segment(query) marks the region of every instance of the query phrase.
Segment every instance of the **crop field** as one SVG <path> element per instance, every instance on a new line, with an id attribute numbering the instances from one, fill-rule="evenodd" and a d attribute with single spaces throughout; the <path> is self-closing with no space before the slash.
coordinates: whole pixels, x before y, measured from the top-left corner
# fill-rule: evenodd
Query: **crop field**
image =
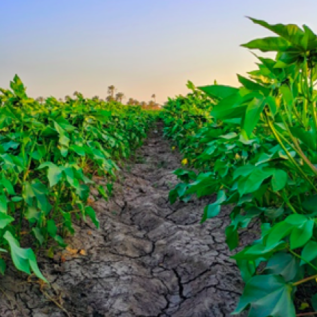
<path id="1" fill-rule="evenodd" d="M 217 84 L 196 87 L 190 80 L 187 85 L 190 94 L 169 99 L 161 109 L 155 111 L 136 105 L 124 105 L 120 102 L 86 98 L 79 93 L 63 102 L 53 98 L 37 101 L 27 96 L 25 87 L 18 76 L 13 79 L 8 90 L 0 89 L 0 270 L 6 286 L 21 270 L 18 280 L 36 284 L 37 290 L 25 300 L 19 295 L 14 301 L 9 298 L 11 308 L 0 310 L 1 316 L 9 316 L 13 312 L 20 316 L 222 316 L 276 317 L 317 316 L 317 94 L 314 88 L 317 81 L 317 37 L 308 26 L 273 24 L 251 18 L 252 23 L 272 31 L 272 36 L 253 40 L 241 46 L 251 50 L 275 53 L 275 58 L 257 56 L 257 70 L 250 70 L 247 77 L 238 75 L 239 87 Z M 45 294 L 51 308 L 44 313 L 45 303 L 29 306 L 25 303 Z M 49 271 L 53 265 L 58 266 L 59 274 Z M 11 292 L 31 293 L 29 288 Z"/>

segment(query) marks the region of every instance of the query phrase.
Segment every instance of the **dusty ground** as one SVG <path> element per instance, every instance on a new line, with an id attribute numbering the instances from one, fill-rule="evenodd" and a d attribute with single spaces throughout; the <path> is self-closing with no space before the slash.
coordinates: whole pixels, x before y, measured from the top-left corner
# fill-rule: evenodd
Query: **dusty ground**
<path id="1" fill-rule="evenodd" d="M 169 189 L 178 182 L 172 171 L 179 167 L 180 158 L 176 154 L 171 152 L 168 142 L 163 140 L 160 129 L 153 132 L 147 142 L 138 152 L 138 161 L 125 168 L 116 187 L 115 196 L 108 204 L 94 192 L 97 199 L 95 205 L 100 223 L 100 230 L 94 229 L 92 225 L 82 225 L 70 242 L 70 249 L 64 253 L 63 257 L 55 256 L 55 260 L 44 258 L 40 259 L 41 270 L 51 283 L 52 287 L 40 289 L 39 285 L 26 280 L 26 276 L 16 272 L 14 268 L 9 268 L 7 276 L 1 278 L 0 291 L 0 316 L 29 316 L 38 317 L 81 316 L 85 317 L 118 316 L 126 317 L 131 316 L 215 317 L 228 316 L 235 306 L 242 289 L 239 272 L 229 257 L 229 253 L 224 240 L 224 229 L 228 221 L 227 211 L 202 225 L 199 223 L 205 201 L 192 201 L 186 204 L 180 203 L 171 206 L 167 200 Z"/>

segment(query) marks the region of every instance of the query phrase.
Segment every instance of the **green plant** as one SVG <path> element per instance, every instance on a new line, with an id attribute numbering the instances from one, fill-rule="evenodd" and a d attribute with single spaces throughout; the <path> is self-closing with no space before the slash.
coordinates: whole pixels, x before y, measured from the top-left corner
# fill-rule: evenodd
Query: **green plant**
<path id="1" fill-rule="evenodd" d="M 166 126 L 166 136 L 174 139 L 187 160 L 189 165 L 199 170 L 199 174 L 187 169 L 180 169 L 174 172 L 183 181 L 170 192 L 170 199 L 173 203 L 178 198 L 186 201 L 193 193 L 200 197 L 217 192 L 217 201 L 205 207 L 202 222 L 219 214 L 222 205 L 235 204 L 230 217 L 232 222 L 226 229 L 227 242 L 231 250 L 239 246 L 239 231 L 246 228 L 257 220 L 261 222 L 258 239 L 233 256 L 239 267 L 246 286 L 235 314 L 249 308 L 249 316 L 265 317 L 270 316 L 296 316 L 294 301 L 299 285 L 303 287 L 317 278 L 317 240 L 316 219 L 317 134 L 317 94 L 314 88 L 317 77 L 317 37 L 305 24 L 302 29 L 294 25 L 271 25 L 263 21 L 250 19 L 255 23 L 265 27 L 277 35 L 254 40 L 242 46 L 252 49 L 258 49 L 264 52 L 276 52 L 276 59 L 257 57 L 259 61 L 257 70 L 249 72 L 249 78 L 238 76 L 241 87 L 237 88 L 215 84 L 198 88 L 210 98 L 204 109 L 211 109 L 210 116 L 206 115 L 203 123 L 192 119 L 190 127 L 182 115 L 178 122 L 172 119 L 179 114 L 171 112 L 169 108 L 182 112 L 177 106 L 178 99 L 169 101 L 163 116 Z M 316 295 L 312 294 L 309 313 L 316 314 Z M 185 97 L 190 112 L 197 108 L 196 101 Z M 175 135 L 174 131 L 187 131 Z"/>
<path id="2" fill-rule="evenodd" d="M 74 99 L 68 97 L 66 102 L 60 102 L 51 97 L 40 102 L 28 97 L 24 85 L 17 75 L 10 84 L 11 90 L 0 89 L 0 245 L 0 273 L 5 274 L 5 252 L 10 251 L 13 262 L 17 269 L 27 273 L 34 272 L 36 276 L 46 281 L 38 268 L 35 255 L 31 248 L 21 248 L 19 243 L 37 248 L 46 246 L 52 238 L 61 248 L 66 246 L 64 239 L 67 232 L 74 234 L 73 221 L 80 218 L 85 221 L 88 216 L 98 229 L 99 223 L 89 196 L 91 187 L 95 187 L 106 200 L 112 194 L 112 184 L 121 158 L 126 158 L 141 144 L 151 123 L 156 117 L 138 107 L 128 107 L 116 102 L 103 102 L 97 98 L 85 99 L 79 92 Z M 100 176 L 109 183 L 105 186 L 98 185 L 96 181 Z"/>

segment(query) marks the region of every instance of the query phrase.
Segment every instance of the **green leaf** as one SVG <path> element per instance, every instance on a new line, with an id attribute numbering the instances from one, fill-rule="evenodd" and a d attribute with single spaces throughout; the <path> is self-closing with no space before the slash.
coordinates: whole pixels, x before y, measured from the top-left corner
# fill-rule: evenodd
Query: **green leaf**
<path id="1" fill-rule="evenodd" d="M 41 245 L 43 244 L 44 240 L 44 238 L 41 232 L 40 228 L 36 227 L 35 226 L 32 230 L 33 233 L 35 237 L 38 241 L 40 244 Z"/>
<path id="2" fill-rule="evenodd" d="M 317 210 L 317 195 L 314 195 L 309 197 L 302 203 L 302 205 L 307 211 L 313 212 Z"/>
<path id="3" fill-rule="evenodd" d="M 263 273 L 267 274 L 271 274 L 280 275 L 284 277 L 285 281 L 290 281 L 294 279 L 298 271 L 299 267 L 299 262 L 297 258 L 296 258 L 292 255 L 288 253 L 283 252 L 279 252 L 275 254 L 274 254 L 272 258 L 270 258 L 265 269 Z"/>
<path id="4" fill-rule="evenodd" d="M 9 195 L 14 195 L 16 194 L 13 186 L 11 182 L 7 179 L 3 177 L 0 182 L 0 184 L 2 184 L 6 190 Z"/>
<path id="5" fill-rule="evenodd" d="M 313 130 L 307 131 L 306 132 L 303 128 L 295 127 L 290 127 L 290 129 L 293 135 L 301 141 L 308 147 L 312 150 L 315 151 L 317 150 L 317 140 L 316 135 Z"/>
<path id="6" fill-rule="evenodd" d="M 233 87 L 229 86 L 219 85 L 212 85 L 208 86 L 202 86 L 197 88 L 201 90 L 204 92 L 209 96 L 212 98 L 220 100 L 228 97 L 238 92 L 238 88 Z"/>
<path id="7" fill-rule="evenodd" d="M 255 261 L 249 260 L 237 260 L 237 264 L 240 270 L 241 276 L 243 280 L 245 283 L 249 281 L 255 273 L 256 271 L 256 265 Z"/>
<path id="8" fill-rule="evenodd" d="M 42 169 L 43 168 L 48 167 L 48 171 L 47 176 L 51 187 L 55 186 L 61 179 L 62 177 L 62 169 L 53 163 L 51 162 L 44 162 L 46 163 L 42 163 L 38 168 L 38 169 Z"/>
<path id="9" fill-rule="evenodd" d="M 223 120 L 224 119 L 237 118 L 241 118 L 244 114 L 247 107 L 248 106 L 243 103 L 244 99 L 239 93 L 235 93 L 223 99 L 215 106 L 211 112 L 211 116 L 212 116 L 217 119 Z"/>
<path id="10" fill-rule="evenodd" d="M 70 146 L 69 149 L 81 156 L 85 156 L 86 154 L 84 147 L 76 145 L 74 145 L 74 144 Z"/>
<path id="11" fill-rule="evenodd" d="M 309 262 L 310 262 L 316 258 L 317 258 L 317 242 L 313 241 L 309 241 L 305 246 L 303 249 L 301 254 L 302 258 Z M 305 261 L 301 260 L 300 265 L 308 264 Z"/>
<path id="12" fill-rule="evenodd" d="M 305 222 L 298 227 L 293 230 L 290 237 L 290 247 L 291 249 L 295 249 L 303 246 L 304 245 L 312 238 L 314 225 L 314 220 L 306 220 Z"/>
<path id="13" fill-rule="evenodd" d="M 66 245 L 63 239 L 57 233 L 58 230 L 54 220 L 50 219 L 47 223 L 47 231 L 49 234 L 60 246 L 65 247 Z"/>
<path id="14" fill-rule="evenodd" d="M 268 168 L 266 169 L 261 167 L 257 167 L 251 172 L 249 176 L 240 179 L 238 183 L 238 190 L 241 196 L 245 194 L 252 193 L 258 190 L 265 179 L 266 179 L 272 176 L 273 170 Z"/>
<path id="15" fill-rule="evenodd" d="M 271 25 L 266 22 L 262 20 L 258 20 L 253 18 L 248 18 L 251 20 L 256 24 L 258 24 L 266 28 L 275 33 L 294 45 L 305 50 L 307 49 L 307 47 L 308 43 L 305 43 L 305 35 L 304 31 L 300 29 L 297 25 L 291 24 L 286 25 L 280 24 Z"/>
<path id="16" fill-rule="evenodd" d="M 246 88 L 249 90 L 253 90 L 261 92 L 264 96 L 268 96 L 270 92 L 270 89 L 255 82 L 240 75 L 237 75 L 238 77 L 239 82 Z"/>
<path id="17" fill-rule="evenodd" d="M 262 51 L 263 52 L 281 51 L 285 51 L 290 48 L 290 43 L 286 40 L 282 38 L 278 37 L 264 37 L 266 38 L 256 39 L 251 41 L 245 44 L 241 45 L 242 46 L 251 49 L 258 49 Z"/>
<path id="18" fill-rule="evenodd" d="M 2 194 L 1 196 L 0 194 L 0 213 L 2 213 L 6 214 L 8 209 L 7 206 L 7 198 L 6 196 Z"/>
<path id="19" fill-rule="evenodd" d="M 51 219 L 47 221 L 47 231 L 53 239 L 57 234 L 57 228 L 54 220 Z"/>
<path id="20" fill-rule="evenodd" d="M 19 98 L 23 99 L 27 98 L 26 93 L 25 94 L 26 89 L 21 80 L 18 76 L 19 75 L 15 75 L 13 81 L 10 82 L 10 86 L 13 91 L 14 92 L 16 96 L 21 97 Z"/>
<path id="21" fill-rule="evenodd" d="M 3 237 L 9 244 L 10 246 L 11 252 L 11 256 L 14 264 L 17 269 L 26 273 L 29 274 L 31 273 L 30 269 L 34 272 L 36 276 L 46 282 L 48 282 L 47 281 L 42 274 L 39 269 L 36 260 L 36 258 L 32 249 L 26 249 L 20 248 L 18 241 L 17 241 L 9 231 L 6 231 Z"/>
<path id="22" fill-rule="evenodd" d="M 85 208 L 85 212 L 90 218 L 97 228 L 99 229 L 99 221 L 96 216 L 96 214 L 94 210 L 91 206 L 86 206 Z"/>
<path id="23" fill-rule="evenodd" d="M 254 98 L 248 105 L 246 110 L 245 117 L 243 125 L 243 129 L 248 137 L 250 137 L 260 118 L 260 116 L 264 108 L 265 104 L 265 100 L 261 99 Z"/>
<path id="24" fill-rule="evenodd" d="M 292 297 L 293 288 L 291 284 L 286 283 L 283 277 L 278 275 L 262 275 L 252 277 L 246 284 L 243 294 L 236 309 L 232 314 L 239 314 L 250 305 L 249 317 L 266 317 L 270 316 L 279 317 L 295 317 L 295 310 Z"/>
<path id="25" fill-rule="evenodd" d="M 269 248 L 273 247 L 279 243 L 280 243 L 281 240 L 288 235 L 289 235 L 293 228 L 293 227 L 291 224 L 284 221 L 283 222 L 279 222 L 272 227 L 269 232 L 267 236 L 266 242 L 266 246 Z"/>
<path id="26" fill-rule="evenodd" d="M 51 206 L 48 201 L 47 196 L 48 191 L 47 187 L 37 180 L 35 180 L 31 183 L 25 181 L 24 190 L 22 194 L 22 195 L 27 204 L 32 207 L 33 205 L 33 199 L 35 198 L 37 202 L 37 205 L 40 210 L 44 211 L 45 215 L 49 213 L 51 209 Z"/>
<path id="27" fill-rule="evenodd" d="M 315 312 L 316 310 L 317 312 L 317 293 L 313 295 L 311 299 L 312 306 Z"/>
<path id="28" fill-rule="evenodd" d="M 6 266 L 6 264 L 4 260 L 2 259 L 0 259 L 0 272 L 3 276 L 5 274 Z"/>
<path id="29" fill-rule="evenodd" d="M 283 189 L 287 183 L 288 175 L 285 171 L 278 169 L 274 169 L 271 181 L 272 185 L 273 191 L 278 191 Z"/>
<path id="30" fill-rule="evenodd" d="M 205 222 L 206 220 L 216 216 L 218 215 L 221 209 L 221 203 L 222 203 L 226 200 L 226 196 L 224 191 L 222 190 L 218 191 L 217 200 L 212 204 L 207 205 L 204 210 L 204 214 L 202 218 L 201 223 Z"/>
<path id="31" fill-rule="evenodd" d="M 212 218 L 216 216 L 220 213 L 221 207 L 219 204 L 209 204 L 204 208 L 204 212 L 203 217 L 201 221 L 201 223 L 205 222 L 208 219 Z"/>
<path id="32" fill-rule="evenodd" d="M 14 218 L 4 213 L 0 212 L 0 229 L 4 229 L 7 225 L 14 221 Z"/>
<path id="33" fill-rule="evenodd" d="M 229 225 L 231 226 L 226 227 L 225 231 L 226 239 L 226 243 L 227 243 L 230 250 L 232 250 L 236 248 L 239 244 L 239 238 L 238 234 L 237 229 L 234 225 Z"/>

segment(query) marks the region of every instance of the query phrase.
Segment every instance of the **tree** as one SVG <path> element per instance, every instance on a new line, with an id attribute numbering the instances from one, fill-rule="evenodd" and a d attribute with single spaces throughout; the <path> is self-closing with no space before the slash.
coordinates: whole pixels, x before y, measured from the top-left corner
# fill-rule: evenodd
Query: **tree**
<path id="1" fill-rule="evenodd" d="M 108 96 L 107 96 L 105 100 L 108 102 L 116 101 L 115 100 L 115 98 L 110 95 Z"/>
<path id="2" fill-rule="evenodd" d="M 156 104 L 156 95 L 154 94 L 152 94 L 151 98 L 153 99 Z"/>
<path id="3" fill-rule="evenodd" d="M 127 105 L 131 105 L 130 106 L 135 104 L 135 100 L 133 98 L 129 98 L 127 104 Z"/>
<path id="4" fill-rule="evenodd" d="M 114 85 L 110 85 L 112 86 L 108 86 L 108 91 L 109 97 L 110 95 L 113 99 L 114 97 L 114 96 L 116 89 Z"/>
<path id="5" fill-rule="evenodd" d="M 38 103 L 43 103 L 45 99 L 41 96 L 37 98 L 36 101 L 40 102 Z"/>
<path id="6" fill-rule="evenodd" d="M 140 105 L 143 109 L 147 107 L 147 103 L 144 101 L 143 100 L 140 104 Z"/>
<path id="7" fill-rule="evenodd" d="M 120 102 L 121 104 L 124 97 L 125 98 L 124 94 L 122 92 L 118 92 L 115 97 L 116 101 Z"/>

